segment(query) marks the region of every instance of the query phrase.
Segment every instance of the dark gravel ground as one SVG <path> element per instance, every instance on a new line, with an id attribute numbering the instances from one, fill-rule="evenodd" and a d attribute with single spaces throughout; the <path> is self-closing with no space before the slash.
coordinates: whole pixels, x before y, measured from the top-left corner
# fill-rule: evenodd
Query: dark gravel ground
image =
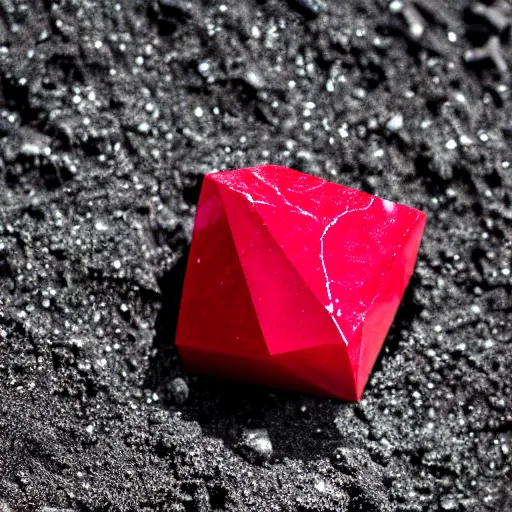
<path id="1" fill-rule="evenodd" d="M 73 511 L 163 510 L 186 512 L 202 511 L 512 511 L 512 272 L 512 117 L 508 65 L 512 64 L 508 4 L 500 0 L 490 9 L 450 0 L 407 3 L 363 0 L 250 0 L 200 1 L 0 0 L 0 510 Z M 188 245 L 202 176 L 213 169 L 244 167 L 268 162 L 289 166 L 423 209 L 429 218 L 415 274 L 362 401 L 356 404 L 246 386 L 183 374 L 172 342 Z"/>

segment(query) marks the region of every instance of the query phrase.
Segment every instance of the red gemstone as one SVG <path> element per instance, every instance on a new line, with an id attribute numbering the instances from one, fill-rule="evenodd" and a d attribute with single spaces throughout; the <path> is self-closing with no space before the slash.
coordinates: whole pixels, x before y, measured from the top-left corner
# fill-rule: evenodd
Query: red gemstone
<path id="1" fill-rule="evenodd" d="M 187 370 L 350 400 L 360 399 L 369 375 L 389 329 L 413 270 L 427 216 L 420 211 L 283 167 L 269 165 L 254 168 L 214 173 L 205 177 L 199 201 L 185 279 L 176 339 L 177 347 Z"/>

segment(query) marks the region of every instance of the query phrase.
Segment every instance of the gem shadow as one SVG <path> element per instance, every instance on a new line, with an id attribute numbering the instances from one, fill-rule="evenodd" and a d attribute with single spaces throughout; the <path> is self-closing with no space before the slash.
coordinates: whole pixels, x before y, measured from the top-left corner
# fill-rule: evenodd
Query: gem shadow
<path id="1" fill-rule="evenodd" d="M 235 451 L 245 429 L 267 429 L 273 448 L 273 460 L 287 458 L 308 461 L 332 456 L 334 448 L 346 444 L 334 421 L 343 407 L 358 408 L 356 404 L 231 381 L 208 376 L 187 374 L 183 370 L 174 342 L 188 253 L 187 249 L 172 269 L 161 278 L 160 283 L 162 294 L 162 307 L 155 323 L 154 354 L 150 360 L 145 382 L 147 388 L 157 391 L 161 399 L 159 406 L 181 411 L 183 419 L 197 422 L 206 436 L 222 439 L 225 444 Z M 420 312 L 412 299 L 415 282 L 413 278 L 387 337 L 386 349 L 381 351 L 372 373 L 381 371 L 382 360 L 398 350 L 401 330 Z M 182 405 L 176 404 L 171 389 L 171 381 L 177 377 L 182 377 L 189 383 L 190 398 Z M 366 392 L 371 392 L 369 384 Z"/>
<path id="2" fill-rule="evenodd" d="M 188 254 L 186 249 L 172 269 L 163 276 L 159 283 L 162 294 L 162 306 L 155 323 L 155 333 L 149 365 L 145 380 L 145 387 L 156 391 L 161 399 L 158 406 L 181 411 L 183 419 L 197 422 L 205 435 L 221 439 L 229 447 L 235 450 L 244 429 L 267 428 L 273 447 L 273 459 L 286 458 L 310 460 L 331 454 L 339 436 L 334 421 L 338 409 L 344 403 L 326 398 L 308 396 L 297 393 L 273 389 L 201 375 L 185 374 L 176 349 L 174 337 L 176 330 L 181 296 Z M 189 383 L 190 398 L 182 405 L 176 404 L 171 389 L 171 381 L 177 377 L 182 377 Z"/>

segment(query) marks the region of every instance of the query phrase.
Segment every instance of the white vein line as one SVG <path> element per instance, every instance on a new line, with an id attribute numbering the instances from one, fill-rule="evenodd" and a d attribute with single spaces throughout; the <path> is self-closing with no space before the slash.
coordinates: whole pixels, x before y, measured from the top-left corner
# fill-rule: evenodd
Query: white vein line
<path id="1" fill-rule="evenodd" d="M 251 194 L 244 192 L 240 191 L 240 193 L 244 195 L 248 200 L 251 204 L 261 204 L 270 206 L 274 207 L 276 206 L 272 204 L 264 201 L 256 200 L 253 198 Z"/>
<path id="2" fill-rule="evenodd" d="M 293 189 L 288 189 L 289 192 L 300 194 L 310 192 L 319 188 L 325 185 L 327 183 L 324 181 L 317 185 L 315 185 L 306 189 L 299 190 Z"/>
<path id="3" fill-rule="evenodd" d="M 252 174 L 259 180 L 266 185 L 274 190 L 283 200 L 287 205 L 296 210 L 301 214 L 312 218 L 318 220 L 316 216 L 294 204 L 290 203 L 278 188 L 278 187 L 269 183 L 264 180 L 262 176 L 255 172 Z"/>
<path id="4" fill-rule="evenodd" d="M 330 316 L 342 338 L 345 344 L 348 346 L 348 340 L 340 327 L 334 316 L 334 307 L 331 290 L 331 282 L 328 276 L 324 255 L 324 239 L 330 229 L 337 224 L 340 218 L 350 213 L 368 210 L 372 205 L 375 198 L 371 198 L 370 202 L 366 207 L 349 210 L 348 208 L 342 213 L 334 218 L 325 228 L 320 239 L 320 256 L 321 262 L 326 284 L 326 290 L 329 302 L 328 306 L 325 306 Z"/>

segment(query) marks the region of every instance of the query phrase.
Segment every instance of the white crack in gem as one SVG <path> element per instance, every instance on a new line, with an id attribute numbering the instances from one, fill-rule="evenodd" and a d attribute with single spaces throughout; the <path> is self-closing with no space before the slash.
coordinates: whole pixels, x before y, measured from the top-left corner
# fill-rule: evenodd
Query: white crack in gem
<path id="1" fill-rule="evenodd" d="M 325 185 L 327 183 L 324 181 L 316 185 L 310 187 L 306 189 L 297 190 L 293 189 L 288 189 L 289 192 L 292 192 L 301 194 L 313 191 L 318 189 Z"/>
<path id="2" fill-rule="evenodd" d="M 326 290 L 329 302 L 325 307 L 337 329 L 345 344 L 348 345 L 348 340 L 338 323 L 335 317 L 331 288 L 331 283 L 327 271 L 324 254 L 324 239 L 330 229 L 336 225 L 339 219 L 350 213 L 365 211 L 371 207 L 375 199 L 372 198 L 367 206 L 360 208 L 348 209 L 333 219 L 325 228 L 320 239 L 320 257 L 326 284 Z M 257 179 L 276 192 L 279 197 L 284 201 L 286 205 L 303 215 L 314 219 L 318 221 L 319 219 L 313 214 L 288 201 L 288 200 L 281 192 L 278 187 L 268 182 L 259 174 L 255 172 L 253 174 Z M 275 207 L 277 206 L 263 201 L 255 200 L 249 193 L 241 192 L 252 204 L 264 204 L 270 206 Z M 394 208 L 394 204 L 386 200 L 385 206 L 386 210 L 391 213 Z M 310 188 L 306 192 L 320 187 L 324 184 L 322 183 L 317 186 Z M 337 317 L 341 317 L 341 310 L 338 308 L 336 312 Z M 334 302 L 339 302 L 337 298 Z"/>
<path id="3" fill-rule="evenodd" d="M 256 200 L 252 197 L 252 195 L 246 192 L 240 191 L 248 200 L 251 204 L 261 204 L 270 206 L 274 207 L 277 206 L 270 203 L 264 201 Z"/>
<path id="4" fill-rule="evenodd" d="M 286 205 L 295 210 L 302 215 L 310 217 L 316 220 L 319 220 L 315 215 L 301 208 L 297 205 L 290 203 L 286 197 L 282 193 L 277 186 L 267 182 L 266 183 L 265 179 L 259 174 L 255 172 L 252 174 L 260 181 L 275 191 L 278 195 L 278 196 L 282 198 Z"/>
<path id="5" fill-rule="evenodd" d="M 325 228 L 320 239 L 320 257 L 326 285 L 326 290 L 329 302 L 325 307 L 343 340 L 346 345 L 348 345 L 348 341 L 343 331 L 334 316 L 334 307 L 331 289 L 331 282 L 327 272 L 324 254 L 324 241 L 325 237 L 331 228 L 335 226 L 340 219 L 349 213 L 365 211 L 371 207 L 374 201 L 374 198 L 372 198 L 367 206 L 360 208 L 356 208 L 351 210 L 347 208 L 344 212 L 334 218 Z"/>

